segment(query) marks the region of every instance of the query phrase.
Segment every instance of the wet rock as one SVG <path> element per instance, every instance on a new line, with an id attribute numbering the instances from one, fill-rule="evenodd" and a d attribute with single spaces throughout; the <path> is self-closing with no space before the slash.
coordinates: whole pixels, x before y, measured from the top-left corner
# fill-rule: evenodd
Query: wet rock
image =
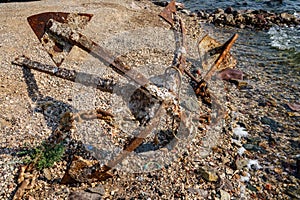
<path id="1" fill-rule="evenodd" d="M 187 15 L 191 15 L 191 11 L 186 9 L 182 9 L 181 12 Z"/>
<path id="2" fill-rule="evenodd" d="M 209 14 L 203 11 L 199 11 L 197 14 L 198 17 L 202 19 L 208 19 L 209 15 Z"/>
<path id="3" fill-rule="evenodd" d="M 243 144 L 243 147 L 247 150 L 255 152 L 259 152 L 264 154 L 268 152 L 263 148 L 257 145 L 251 144 Z"/>
<path id="4" fill-rule="evenodd" d="M 229 8 L 226 8 L 224 12 L 228 14 L 233 14 L 234 10 L 232 7 L 227 7 Z"/>
<path id="5" fill-rule="evenodd" d="M 281 13 L 280 16 L 285 22 L 289 22 L 293 20 L 294 20 L 295 16 L 291 14 L 287 13 Z"/>
<path id="6" fill-rule="evenodd" d="M 241 14 L 240 13 L 236 15 L 235 20 L 238 24 L 243 24 L 244 26 L 245 21 L 245 17 Z"/>
<path id="7" fill-rule="evenodd" d="M 223 14 L 224 12 L 224 10 L 220 8 L 217 8 L 215 12 L 215 14 Z"/>
<path id="8" fill-rule="evenodd" d="M 226 16 L 226 24 L 231 25 L 235 25 L 235 20 L 233 14 L 229 14 L 227 15 Z"/>
<path id="9" fill-rule="evenodd" d="M 262 125 L 263 124 L 269 125 L 272 131 L 278 131 L 278 129 L 280 126 L 280 124 L 276 121 L 268 117 L 264 116 L 265 117 L 262 117 L 260 121 L 261 121 Z"/>
<path id="10" fill-rule="evenodd" d="M 205 11 L 201 11 L 198 15 L 201 19 L 209 19 L 208 22 L 220 26 L 226 25 L 236 27 L 243 28 L 247 27 L 261 30 L 268 29 L 275 24 L 279 26 L 295 26 L 300 24 L 299 19 L 293 15 L 286 13 L 273 13 L 262 10 L 235 10 L 230 7 L 224 10 L 218 8 L 215 12 L 211 13 L 206 13 Z"/>

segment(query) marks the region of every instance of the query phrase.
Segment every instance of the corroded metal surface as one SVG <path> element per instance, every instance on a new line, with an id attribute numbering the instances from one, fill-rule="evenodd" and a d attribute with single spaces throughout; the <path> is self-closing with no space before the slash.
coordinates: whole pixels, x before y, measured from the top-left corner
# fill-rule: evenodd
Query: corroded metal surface
<path id="1" fill-rule="evenodd" d="M 61 78 L 74 82 L 77 82 L 87 86 L 92 86 L 103 91 L 108 92 L 113 92 L 114 87 L 116 84 L 113 80 L 107 79 L 102 79 L 104 78 L 94 76 L 94 75 L 76 71 L 77 70 L 72 70 L 64 68 L 54 66 L 50 65 L 46 65 L 35 61 L 33 61 L 28 58 L 24 56 L 20 56 L 13 61 L 13 64 L 26 67 L 32 69 L 45 73 Z M 83 79 L 79 79 L 76 77 L 86 77 Z"/>
<path id="2" fill-rule="evenodd" d="M 176 12 L 176 4 L 174 0 L 172 0 L 159 15 L 160 16 L 169 23 L 173 26 L 174 25 L 173 14 L 174 13 Z"/>
<path id="3" fill-rule="evenodd" d="M 52 12 L 45 12 L 47 13 L 42 13 L 28 17 L 27 19 L 32 29 L 54 62 L 59 67 L 63 61 L 68 54 L 72 50 L 73 45 L 47 32 L 47 24 L 50 19 L 54 20 L 58 22 L 67 24 L 75 30 L 80 30 L 89 22 L 93 15 L 90 14 L 76 13 Z"/>

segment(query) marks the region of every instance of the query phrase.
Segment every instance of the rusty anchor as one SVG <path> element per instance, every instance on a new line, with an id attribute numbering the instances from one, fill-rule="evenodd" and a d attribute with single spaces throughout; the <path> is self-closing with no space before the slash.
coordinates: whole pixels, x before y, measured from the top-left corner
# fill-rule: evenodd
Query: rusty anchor
<path id="1" fill-rule="evenodd" d="M 112 54 L 80 32 L 92 18 L 92 14 L 78 13 L 48 12 L 28 17 L 28 22 L 36 35 L 52 59 L 56 66 L 46 65 L 33 61 L 26 57 L 19 57 L 12 63 L 23 66 L 66 79 L 73 82 L 78 73 L 74 70 L 70 70 L 60 67 L 62 63 L 71 50 L 74 45 L 79 47 L 99 60 L 119 74 L 139 85 L 143 92 L 149 94 L 160 103 L 154 115 L 139 133 L 124 149 L 118 156 L 111 160 L 105 165 L 96 172 L 103 175 L 103 180 L 110 176 L 108 172 L 125 158 L 142 143 L 144 138 L 147 137 L 158 123 L 160 117 L 163 113 L 162 109 L 167 109 L 176 110 L 172 114 L 176 121 L 184 121 L 186 116 L 182 113 L 178 104 L 178 96 L 172 91 L 165 88 L 160 88 L 153 84 L 142 74 L 136 71 L 122 62 L 118 57 L 114 58 Z M 176 24 L 179 24 L 180 30 L 180 41 L 177 47 L 181 52 L 174 57 L 176 61 L 172 64 L 172 68 L 176 69 L 180 78 L 183 73 L 187 75 L 199 86 L 195 89 L 196 94 L 201 92 L 206 83 L 223 59 L 238 36 L 236 36 L 228 43 L 224 44 L 224 51 L 218 60 L 205 77 L 201 81 L 195 77 L 186 69 L 185 32 L 182 20 L 176 16 L 176 10 L 175 1 L 172 0 L 160 15 L 164 19 L 174 28 Z M 112 88 L 117 83 L 97 77 L 92 77 L 96 80 L 98 89 L 108 92 L 112 92 Z M 86 85 L 92 84 L 87 81 L 82 83 Z"/>
<path id="2" fill-rule="evenodd" d="M 69 53 L 74 45 L 75 45 L 92 55 L 119 74 L 138 84 L 143 92 L 148 94 L 157 100 L 159 105 L 153 116 L 144 127 L 124 149 L 118 156 L 111 160 L 97 171 L 103 178 L 103 180 L 110 176 L 108 171 L 114 167 L 125 158 L 143 142 L 143 139 L 149 135 L 159 122 L 160 116 L 165 113 L 161 110 L 165 109 L 175 117 L 177 121 L 184 120 L 185 115 L 181 113 L 178 103 L 177 97 L 173 92 L 169 91 L 165 88 L 160 88 L 153 84 L 142 74 L 134 70 L 123 63 L 118 58 L 114 58 L 110 53 L 99 45 L 80 33 L 80 31 L 87 23 L 92 18 L 92 14 L 75 13 L 47 12 L 28 17 L 28 22 L 36 35 L 52 59 L 56 66 L 46 65 L 31 60 L 24 56 L 18 57 L 13 63 L 17 65 L 23 66 L 69 80 L 74 81 L 79 72 L 72 70 L 65 69 L 60 67 L 65 58 Z M 112 89 L 115 83 L 96 76 L 97 82 L 97 88 L 104 91 L 112 92 Z M 82 84 L 90 85 L 88 81 Z"/>

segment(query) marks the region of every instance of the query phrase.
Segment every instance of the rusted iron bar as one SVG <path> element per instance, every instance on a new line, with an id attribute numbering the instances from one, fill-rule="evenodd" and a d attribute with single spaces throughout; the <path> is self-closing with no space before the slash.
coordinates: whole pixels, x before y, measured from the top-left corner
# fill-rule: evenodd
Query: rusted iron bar
<path id="1" fill-rule="evenodd" d="M 160 104 L 153 118 L 152 118 L 144 129 L 140 131 L 138 135 L 130 142 L 128 146 L 125 147 L 123 151 L 112 160 L 107 163 L 103 168 L 103 173 L 107 172 L 108 171 L 113 168 L 123 160 L 133 151 L 142 144 L 143 140 L 147 137 L 158 124 L 160 120 L 161 115 L 162 116 L 165 104 L 163 103 L 161 104 Z"/>
<path id="2" fill-rule="evenodd" d="M 174 26 L 173 13 L 177 12 L 176 11 L 176 4 L 175 0 L 172 0 L 159 15 L 161 17 L 166 21 L 173 27 Z"/>
<path id="3" fill-rule="evenodd" d="M 179 58 L 179 65 L 178 67 L 182 74 L 183 73 L 184 73 L 191 78 L 194 82 L 199 83 L 200 81 L 190 73 L 188 69 L 186 69 L 186 56 L 185 58 L 187 48 L 186 45 L 186 38 L 185 34 L 186 34 L 185 26 L 181 18 L 178 17 L 180 16 L 176 16 L 178 20 L 180 29 L 181 36 L 181 40 L 178 38 L 176 38 L 176 41 L 179 41 L 180 45 L 179 43 L 178 48 L 182 48 L 179 50 L 181 50 Z M 176 3 L 175 1 L 171 1 L 168 5 L 159 15 L 161 17 L 165 20 L 174 28 L 175 22 L 173 19 L 173 15 L 176 14 Z M 178 32 L 178 30 L 174 30 L 177 32 Z M 175 36 L 177 35 L 175 32 Z"/>
<path id="4" fill-rule="evenodd" d="M 223 46 L 223 48 L 222 52 L 219 56 L 217 60 L 216 60 L 214 64 L 204 77 L 203 80 L 207 82 L 211 77 L 213 74 L 217 69 L 224 59 L 225 57 L 229 52 L 234 43 L 237 39 L 238 38 L 238 34 L 234 34 Z"/>
<path id="5" fill-rule="evenodd" d="M 21 181 L 23 182 L 19 185 L 17 190 L 13 197 L 13 200 L 21 200 L 25 192 L 25 191 L 30 183 L 30 179 L 28 178 L 27 178 L 23 181 Z"/>
<path id="6" fill-rule="evenodd" d="M 46 27 L 47 31 L 56 36 L 70 43 L 79 47 L 89 53 L 93 56 L 97 58 L 106 65 L 112 67 L 112 69 L 121 75 L 127 77 L 141 86 L 145 86 L 150 83 L 146 77 L 140 73 L 134 70 L 130 67 L 124 64 L 117 58 L 115 59 L 113 55 L 109 52 L 96 43 L 91 40 L 84 35 L 74 30 L 67 24 L 58 22 L 50 18 Z"/>
<path id="7" fill-rule="evenodd" d="M 50 19 L 47 25 L 47 30 L 52 34 L 81 48 L 89 53 L 93 56 L 97 58 L 106 65 L 110 67 L 115 71 L 121 75 L 128 78 L 133 81 L 139 85 L 145 90 L 149 92 L 153 97 L 161 101 L 166 101 L 172 104 L 176 104 L 176 96 L 168 91 L 168 90 L 163 88 L 159 88 L 153 84 L 142 74 L 128 66 L 122 63 L 120 59 L 116 58 L 115 60 L 112 54 L 88 38 L 84 35 L 74 30 L 66 24 L 60 23 Z"/>
<path id="8" fill-rule="evenodd" d="M 102 91 L 108 92 L 112 93 L 115 85 L 117 84 L 113 81 L 109 79 L 105 79 L 89 74 L 82 72 L 76 72 L 78 71 L 55 66 L 43 64 L 35 61 L 33 61 L 28 58 L 24 56 L 17 57 L 12 63 L 20 66 L 24 66 L 28 68 L 32 69 L 48 74 L 74 82 L 77 82 L 87 86 L 92 86 Z M 85 77 L 83 78 L 77 78 L 79 77 Z"/>

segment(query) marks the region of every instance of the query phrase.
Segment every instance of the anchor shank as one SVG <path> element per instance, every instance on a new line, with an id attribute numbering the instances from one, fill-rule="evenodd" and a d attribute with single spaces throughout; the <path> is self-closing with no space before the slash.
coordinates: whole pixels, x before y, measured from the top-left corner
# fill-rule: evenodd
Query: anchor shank
<path id="1" fill-rule="evenodd" d="M 46 29 L 53 34 L 62 39 L 70 43 L 79 47 L 89 53 L 93 56 L 98 59 L 106 65 L 110 67 L 119 74 L 126 77 L 130 79 L 139 85 L 144 86 L 150 83 L 146 77 L 140 73 L 134 70 L 130 67 L 122 63 L 118 57 L 116 58 L 109 52 L 96 43 L 94 42 L 84 35 L 74 30 L 66 24 L 62 23 L 56 21 L 51 19 L 48 23 Z"/>

